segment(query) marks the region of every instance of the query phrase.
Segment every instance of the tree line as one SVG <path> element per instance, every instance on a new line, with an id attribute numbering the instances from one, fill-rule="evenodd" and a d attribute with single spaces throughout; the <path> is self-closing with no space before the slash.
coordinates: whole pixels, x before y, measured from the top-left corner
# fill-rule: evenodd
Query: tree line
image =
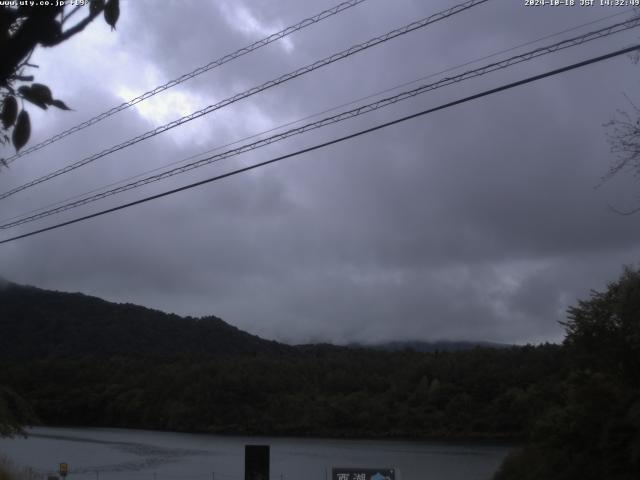
<path id="1" fill-rule="evenodd" d="M 531 479 L 632 480 L 640 476 L 640 270 L 626 269 L 618 280 L 569 309 L 564 343 L 504 348 L 479 347 L 463 351 L 418 352 L 414 350 L 386 351 L 318 345 L 281 348 L 225 327 L 218 318 L 208 326 L 236 341 L 233 351 L 205 347 L 159 355 L 154 349 L 107 355 L 100 347 L 93 353 L 60 354 L 53 341 L 47 355 L 28 358 L 0 355 L 0 425 L 16 425 L 28 420 L 47 425 L 120 427 L 234 434 L 390 438 L 485 438 L 517 439 L 524 445 L 507 458 L 494 480 Z M 45 310 L 39 307 L 33 290 L 25 307 L 29 306 L 60 325 L 59 311 L 68 316 L 74 302 L 96 315 L 96 300 L 82 296 L 65 297 L 57 311 L 50 296 Z M 166 317 L 163 327 L 170 335 L 174 320 Z M 251 349 L 240 348 L 242 337 L 251 343 Z M 99 345 L 103 337 L 85 338 Z M 198 321 L 181 320 L 198 329 Z M 144 312 L 125 305 L 126 311 Z M 0 433 L 16 433 L 11 427 Z M 109 304 L 107 312 L 119 311 Z M 106 325 L 117 327 L 112 318 Z"/>
<path id="2" fill-rule="evenodd" d="M 117 357 L 106 360 L 93 358 L 36 360 L 28 362 L 0 362 L 0 383 L 9 385 L 30 401 L 39 418 L 44 424 L 123 427 L 216 433 L 353 437 L 521 437 L 541 404 L 546 405 L 557 395 L 558 366 L 564 363 L 562 350 L 556 345 L 544 345 L 536 347 L 515 347 L 511 349 L 476 349 L 462 352 L 418 353 L 413 351 L 395 352 L 309 347 L 303 354 L 240 356 L 213 359 L 200 357 L 153 358 Z"/>

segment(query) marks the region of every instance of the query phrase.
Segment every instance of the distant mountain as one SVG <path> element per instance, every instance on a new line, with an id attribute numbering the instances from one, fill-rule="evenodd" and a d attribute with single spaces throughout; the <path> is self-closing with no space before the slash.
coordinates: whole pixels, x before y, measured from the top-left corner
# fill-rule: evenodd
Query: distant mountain
<path id="1" fill-rule="evenodd" d="M 241 330 L 214 316 L 198 318 L 183 317 L 131 304 L 119 304 L 79 293 L 67 293 L 36 288 L 3 281 L 0 285 L 0 360 L 21 360 L 92 357 L 104 358 L 118 356 L 165 357 L 183 356 L 210 357 L 241 355 L 325 354 L 343 352 L 348 349 L 390 351 L 412 350 L 418 352 L 453 351 L 469 350 L 478 347 L 501 348 L 509 345 L 485 342 L 447 341 L 426 342 L 418 341 L 396 341 L 371 345 L 354 343 L 346 346 L 315 344 L 292 346 L 264 339 Z"/>
<path id="2" fill-rule="evenodd" d="M 398 342 L 353 348 L 324 344 L 291 346 L 265 340 L 240 330 L 215 317 L 186 318 L 130 304 L 118 304 L 77 293 L 64 293 L 7 283 L 0 288 L 0 391 L 10 391 L 25 399 L 44 425 L 90 426 L 259 435 L 425 438 L 501 438 L 521 436 L 536 414 L 544 408 L 555 408 L 566 369 L 566 349 L 556 345 L 475 349 L 480 344 L 468 342 Z M 0 427 L 8 410 L 0 397 Z M 421 350 L 465 350 L 430 354 Z"/>
<path id="3" fill-rule="evenodd" d="M 387 351 L 394 351 L 411 350 L 417 352 L 455 351 L 471 350 L 478 347 L 485 348 L 509 348 L 513 345 L 498 343 L 477 341 L 479 342 L 469 341 L 435 341 L 431 342 L 425 341 L 393 341 L 374 344 L 364 344 L 354 343 L 347 345 L 351 348 L 363 348 Z"/>
<path id="4" fill-rule="evenodd" d="M 60 358 L 130 356 L 205 356 L 281 354 L 295 352 L 294 347 L 267 340 L 240 330 L 213 316 L 199 318 L 183 317 L 131 304 L 119 304 L 78 293 L 67 293 L 52 291 L 5 282 L 0 288 L 0 359 L 17 360 Z"/>

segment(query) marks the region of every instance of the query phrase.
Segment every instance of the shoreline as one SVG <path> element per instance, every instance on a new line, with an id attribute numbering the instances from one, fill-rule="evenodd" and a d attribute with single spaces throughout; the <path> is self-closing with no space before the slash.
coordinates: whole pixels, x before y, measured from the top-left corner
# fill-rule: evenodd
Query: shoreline
<path id="1" fill-rule="evenodd" d="M 246 437 L 301 440 L 354 441 L 378 441 L 401 442 L 430 443 L 442 443 L 454 445 L 464 443 L 475 443 L 487 445 L 506 446 L 512 446 L 516 447 L 524 444 L 525 440 L 523 436 L 505 435 L 443 435 L 421 436 L 383 435 L 328 435 L 280 434 L 223 432 L 153 429 L 117 426 L 67 425 L 35 425 L 24 429 L 27 436 L 31 436 L 30 431 L 37 428 L 88 430 L 95 430 L 107 432 L 134 432 L 154 434 L 177 434 L 211 436 L 226 438 L 242 438 Z M 48 435 L 35 433 L 34 437 L 49 437 Z"/>

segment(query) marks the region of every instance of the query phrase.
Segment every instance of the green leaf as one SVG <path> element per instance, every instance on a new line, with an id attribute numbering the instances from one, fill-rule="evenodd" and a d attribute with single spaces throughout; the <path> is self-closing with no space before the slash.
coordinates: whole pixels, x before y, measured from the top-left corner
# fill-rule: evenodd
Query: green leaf
<path id="1" fill-rule="evenodd" d="M 115 29 L 115 26 L 119 17 L 120 12 L 119 7 L 119 0 L 108 0 L 105 6 L 104 12 L 104 16 L 106 23 L 112 27 L 112 30 Z"/>
<path id="2" fill-rule="evenodd" d="M 51 105 L 55 106 L 60 109 L 65 110 L 71 110 L 64 102 L 60 100 L 54 99 L 51 103 Z"/>
<path id="3" fill-rule="evenodd" d="M 7 96 L 4 101 L 2 110 L 1 114 L 0 114 L 3 126 L 6 129 L 13 125 L 15 122 L 17 117 L 18 107 L 17 100 L 12 96 Z"/>
<path id="4" fill-rule="evenodd" d="M 19 151 L 28 141 L 30 134 L 31 129 L 29 116 L 27 111 L 23 110 L 18 115 L 15 127 L 13 131 L 12 137 L 12 141 L 16 151 Z"/>
<path id="5" fill-rule="evenodd" d="M 18 92 L 28 101 L 46 110 L 48 105 L 51 105 L 63 110 L 71 110 L 63 101 L 53 98 L 52 93 L 49 87 L 45 85 L 37 83 L 35 83 L 30 86 L 23 86 L 19 87 Z"/>
<path id="6" fill-rule="evenodd" d="M 36 97 L 46 104 L 50 104 L 53 100 L 52 93 L 49 87 L 45 85 L 37 83 L 33 83 L 31 86 L 31 92 L 34 97 Z"/>
<path id="7" fill-rule="evenodd" d="M 18 92 L 23 98 L 46 111 L 47 107 L 46 103 L 36 94 L 35 95 L 30 86 L 22 86 L 18 88 Z"/>

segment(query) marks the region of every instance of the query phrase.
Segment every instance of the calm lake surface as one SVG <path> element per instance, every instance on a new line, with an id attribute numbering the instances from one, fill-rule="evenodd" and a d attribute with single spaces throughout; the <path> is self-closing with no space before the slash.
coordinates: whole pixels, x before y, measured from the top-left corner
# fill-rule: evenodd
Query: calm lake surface
<path id="1" fill-rule="evenodd" d="M 55 472 L 62 461 L 68 463 L 70 471 L 67 480 L 242 480 L 244 476 L 244 445 L 249 444 L 267 444 L 271 446 L 271 480 L 325 480 L 332 467 L 348 467 L 397 468 L 400 480 L 485 480 L 490 478 L 512 447 L 498 444 L 364 440 L 234 437 L 200 434 L 187 434 L 119 429 L 71 428 L 35 428 L 30 430 L 28 438 L 0 439 L 0 452 L 18 465 L 30 466 L 42 474 Z"/>

